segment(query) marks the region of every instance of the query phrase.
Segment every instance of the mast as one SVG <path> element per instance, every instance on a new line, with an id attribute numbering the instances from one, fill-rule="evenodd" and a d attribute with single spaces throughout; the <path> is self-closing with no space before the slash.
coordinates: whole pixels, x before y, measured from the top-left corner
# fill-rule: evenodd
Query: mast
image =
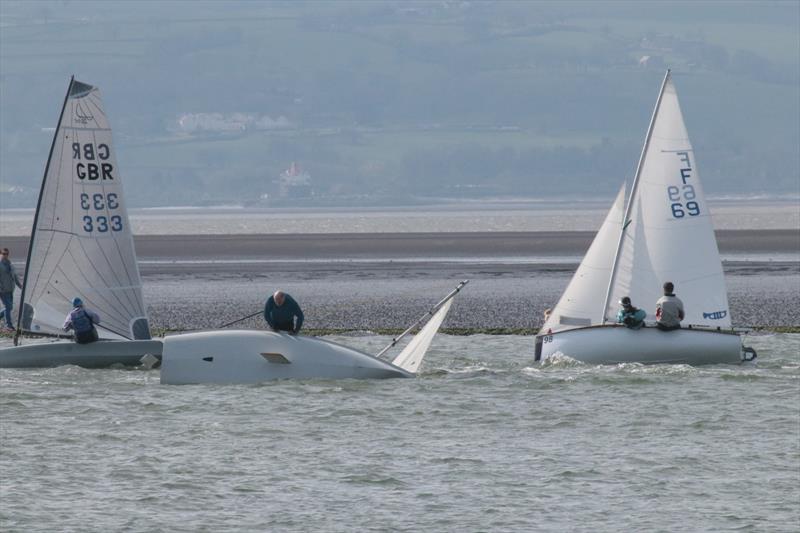
<path id="1" fill-rule="evenodd" d="M 21 333 L 21 327 L 24 311 L 25 295 L 30 268 L 31 258 L 38 221 L 39 213 L 53 153 L 66 107 L 74 82 L 74 74 L 71 78 L 54 135 L 45 169 L 36 208 L 29 244 L 21 293 L 16 331 L 14 337 L 14 346 L 18 345 L 18 340 Z"/>
<path id="2" fill-rule="evenodd" d="M 629 218 L 632 204 L 636 194 L 645 157 L 650 144 L 654 125 L 659 110 L 666 85 L 670 78 L 672 71 L 668 68 L 663 80 L 650 122 L 645 140 L 635 174 L 627 204 L 625 208 L 623 219 L 622 228 L 618 242 L 602 312 L 603 320 L 602 324 L 606 322 L 606 311 L 608 307 L 617 272 L 617 266 L 621 251 L 626 230 L 629 224 Z"/>

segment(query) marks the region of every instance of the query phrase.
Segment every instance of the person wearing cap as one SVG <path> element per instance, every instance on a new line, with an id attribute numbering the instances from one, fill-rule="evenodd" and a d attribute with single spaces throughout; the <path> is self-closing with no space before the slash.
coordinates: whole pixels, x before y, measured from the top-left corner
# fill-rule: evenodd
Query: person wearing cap
<path id="1" fill-rule="evenodd" d="M 624 324 L 627 328 L 637 330 L 644 326 L 644 321 L 646 317 L 646 313 L 644 310 L 637 308 L 632 305 L 630 297 L 625 296 L 619 302 L 622 307 L 619 311 L 617 317 L 618 323 Z"/>
<path id="2" fill-rule="evenodd" d="M 100 323 L 100 318 L 98 314 L 91 310 L 85 307 L 81 299 L 77 297 L 72 300 L 73 309 L 67 316 L 66 320 L 63 327 L 64 331 L 74 330 L 74 342 L 81 344 L 87 344 L 98 340 L 98 335 L 94 325 Z"/>
<path id="3" fill-rule="evenodd" d="M 685 318 L 683 302 L 674 294 L 674 287 L 673 283 L 668 281 L 663 284 L 664 295 L 656 302 L 656 326 L 663 331 L 668 331 L 680 329 L 680 322 Z"/>
<path id="4" fill-rule="evenodd" d="M 304 319 L 304 315 L 299 305 L 290 295 L 279 290 L 267 299 L 265 306 L 264 315 L 265 320 L 273 331 L 286 331 L 292 334 L 298 334 L 302 326 Z"/>
<path id="5" fill-rule="evenodd" d="M 13 265 L 9 259 L 9 248 L 3 248 L 0 257 L 0 301 L 3 307 L 0 311 L 0 317 L 5 317 L 6 330 L 13 330 L 12 314 L 13 310 L 13 297 L 15 285 L 21 289 L 22 285 Z"/>

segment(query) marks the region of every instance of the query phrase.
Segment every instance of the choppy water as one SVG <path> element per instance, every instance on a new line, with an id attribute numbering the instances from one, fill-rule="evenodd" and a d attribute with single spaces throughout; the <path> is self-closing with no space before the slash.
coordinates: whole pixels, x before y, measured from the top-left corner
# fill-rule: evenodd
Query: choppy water
<path id="1" fill-rule="evenodd" d="M 254 386 L 161 386 L 158 371 L 57 369 L 0 371 L 0 472 L 0 528 L 4 531 L 645 531 L 797 531 L 800 510 L 800 334 L 753 336 L 746 341 L 759 350 L 759 364 L 753 367 L 589 366 L 566 361 L 533 367 L 531 337 L 515 336 L 438 337 L 418 379 L 375 381 L 283 381 Z M 333 339 L 371 352 L 388 342 L 386 337 L 360 336 Z"/>

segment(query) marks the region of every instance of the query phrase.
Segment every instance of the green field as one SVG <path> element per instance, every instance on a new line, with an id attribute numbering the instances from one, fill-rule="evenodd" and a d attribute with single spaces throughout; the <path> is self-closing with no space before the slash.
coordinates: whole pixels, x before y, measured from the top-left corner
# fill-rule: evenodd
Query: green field
<path id="1" fill-rule="evenodd" d="M 711 193 L 800 192 L 800 5 L 789 2 L 492 2 L 149 2 L 4 2 L 0 5 L 0 184 L 37 188 L 51 135 L 41 128 L 53 127 L 69 74 L 102 87 L 133 205 L 247 198 L 261 193 L 292 160 L 311 170 L 318 194 L 446 194 L 462 185 L 479 185 L 493 195 L 540 191 L 554 181 L 572 193 L 615 190 L 617 183 L 598 183 L 599 178 L 628 175 L 637 158 L 664 67 L 673 67 L 687 125 L 701 162 L 706 190 Z M 292 127 L 279 131 L 248 130 L 237 135 L 214 132 L 176 132 L 177 119 L 185 113 L 286 117 Z M 18 197 L 4 196 L 4 205 L 32 202 L 36 192 Z M 649 67 L 639 65 L 642 56 L 651 56 Z"/>

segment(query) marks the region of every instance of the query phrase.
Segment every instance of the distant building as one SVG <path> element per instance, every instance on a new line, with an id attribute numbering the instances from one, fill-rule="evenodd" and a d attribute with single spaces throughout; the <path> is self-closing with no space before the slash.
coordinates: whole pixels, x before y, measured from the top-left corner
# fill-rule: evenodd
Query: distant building
<path id="1" fill-rule="evenodd" d="M 313 196 L 312 180 L 310 174 L 300 169 L 299 165 L 294 162 L 292 162 L 289 168 L 283 171 L 278 178 L 279 193 L 279 197 L 284 198 L 307 198 Z"/>

